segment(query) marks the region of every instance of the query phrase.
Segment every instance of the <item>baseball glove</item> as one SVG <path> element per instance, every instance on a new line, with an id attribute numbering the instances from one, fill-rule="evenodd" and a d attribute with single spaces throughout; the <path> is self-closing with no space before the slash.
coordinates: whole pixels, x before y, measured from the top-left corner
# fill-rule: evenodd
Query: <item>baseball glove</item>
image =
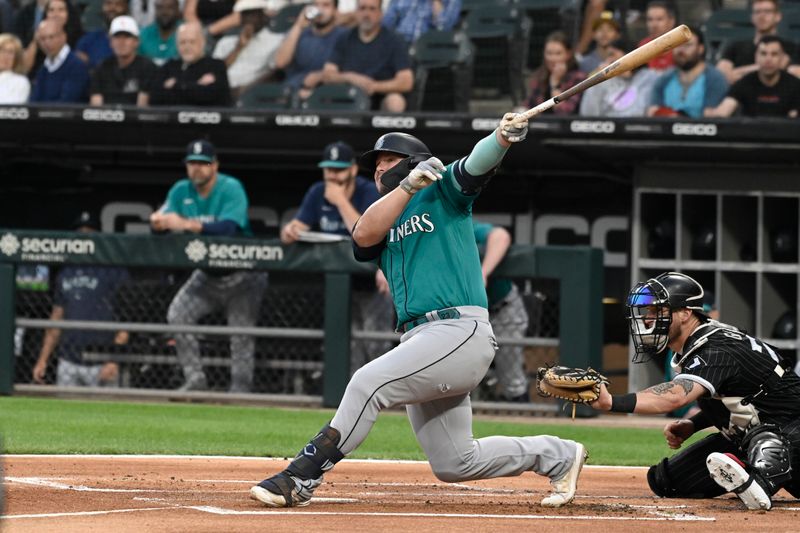
<path id="1" fill-rule="evenodd" d="M 590 367 L 586 369 L 574 368 L 560 366 L 540 367 L 537 373 L 538 377 L 537 386 L 540 395 L 547 397 L 554 397 L 576 403 L 589 403 L 598 399 L 600 392 L 600 383 L 608 385 L 608 379 L 604 376 Z"/>

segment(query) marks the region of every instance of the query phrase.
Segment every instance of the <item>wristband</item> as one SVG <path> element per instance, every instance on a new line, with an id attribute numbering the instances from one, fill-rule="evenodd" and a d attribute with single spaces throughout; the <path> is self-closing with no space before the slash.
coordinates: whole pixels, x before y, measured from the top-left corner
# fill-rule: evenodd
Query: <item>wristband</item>
<path id="1" fill-rule="evenodd" d="M 612 395 L 612 402 L 610 410 L 611 412 L 630 413 L 634 412 L 637 401 L 636 392 L 623 395 Z"/>
<path id="2" fill-rule="evenodd" d="M 418 189 L 412 186 L 408 177 L 405 177 L 399 184 L 400 188 L 410 195 L 415 195 Z"/>

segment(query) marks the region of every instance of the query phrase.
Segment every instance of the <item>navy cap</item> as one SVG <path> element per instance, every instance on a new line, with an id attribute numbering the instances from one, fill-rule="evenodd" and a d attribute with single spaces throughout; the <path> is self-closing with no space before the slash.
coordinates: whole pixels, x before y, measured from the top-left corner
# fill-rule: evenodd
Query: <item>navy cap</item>
<path id="1" fill-rule="evenodd" d="M 196 140 L 189 143 L 187 147 L 187 152 L 184 162 L 195 161 L 200 161 L 210 163 L 216 161 L 216 151 L 214 145 L 208 141 L 204 140 Z"/>
<path id="2" fill-rule="evenodd" d="M 97 231 L 101 230 L 100 229 L 100 225 L 97 219 L 88 211 L 83 211 L 73 220 L 70 227 L 72 230 L 76 230 L 82 227 L 87 227 Z"/>
<path id="3" fill-rule="evenodd" d="M 326 145 L 323 154 L 323 159 L 317 166 L 321 168 L 337 168 L 341 169 L 349 167 L 355 163 L 355 157 L 353 149 L 349 144 L 339 141 Z"/>

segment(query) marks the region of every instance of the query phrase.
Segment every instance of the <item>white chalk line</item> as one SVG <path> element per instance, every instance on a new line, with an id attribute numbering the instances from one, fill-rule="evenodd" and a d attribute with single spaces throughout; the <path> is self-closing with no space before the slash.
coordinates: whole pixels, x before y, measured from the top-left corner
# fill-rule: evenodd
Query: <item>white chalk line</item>
<path id="1" fill-rule="evenodd" d="M 446 513 L 404 513 L 382 512 L 345 512 L 323 511 L 277 511 L 273 510 L 261 511 L 239 511 L 210 506 L 194 506 L 193 509 L 213 514 L 226 515 L 293 515 L 316 516 L 361 516 L 407 518 L 452 518 L 475 519 L 503 519 L 526 520 L 578 520 L 582 521 L 597 520 L 648 521 L 715 521 L 714 517 L 702 517 L 691 515 L 671 515 L 660 517 L 613 517 L 593 515 L 517 515 L 495 514 L 468 514 Z"/>
<path id="2" fill-rule="evenodd" d="M 87 511 L 71 512 L 49 513 L 35 514 L 7 515 L 0 516 L 0 520 L 21 519 L 55 518 L 89 516 L 94 516 L 111 514 L 137 512 L 168 510 L 184 507 L 167 506 L 162 507 L 141 508 L 127 509 L 116 509 L 100 511 Z"/>

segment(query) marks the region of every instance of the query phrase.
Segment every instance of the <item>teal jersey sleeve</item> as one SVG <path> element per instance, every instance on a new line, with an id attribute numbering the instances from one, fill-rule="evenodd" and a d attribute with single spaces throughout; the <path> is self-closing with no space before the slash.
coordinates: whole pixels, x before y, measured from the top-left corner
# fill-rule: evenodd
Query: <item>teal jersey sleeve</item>
<path id="1" fill-rule="evenodd" d="M 179 181 L 172 186 L 168 192 L 166 200 L 162 210 L 165 213 L 175 213 L 184 216 L 181 210 L 181 206 L 188 193 L 187 186 L 189 186 L 189 181 L 184 179 Z"/>
<path id="2" fill-rule="evenodd" d="M 473 227 L 476 243 L 479 247 L 481 246 L 485 246 L 488 239 L 488 234 L 492 231 L 493 227 L 491 224 L 487 223 L 477 222 L 473 222 Z"/>
<path id="3" fill-rule="evenodd" d="M 220 196 L 215 215 L 216 221 L 225 220 L 230 220 L 234 222 L 244 230 L 249 232 L 248 209 L 248 199 L 243 186 L 240 181 L 235 178 L 220 173 L 218 177 L 219 181 L 212 193 L 213 195 L 218 187 Z"/>

